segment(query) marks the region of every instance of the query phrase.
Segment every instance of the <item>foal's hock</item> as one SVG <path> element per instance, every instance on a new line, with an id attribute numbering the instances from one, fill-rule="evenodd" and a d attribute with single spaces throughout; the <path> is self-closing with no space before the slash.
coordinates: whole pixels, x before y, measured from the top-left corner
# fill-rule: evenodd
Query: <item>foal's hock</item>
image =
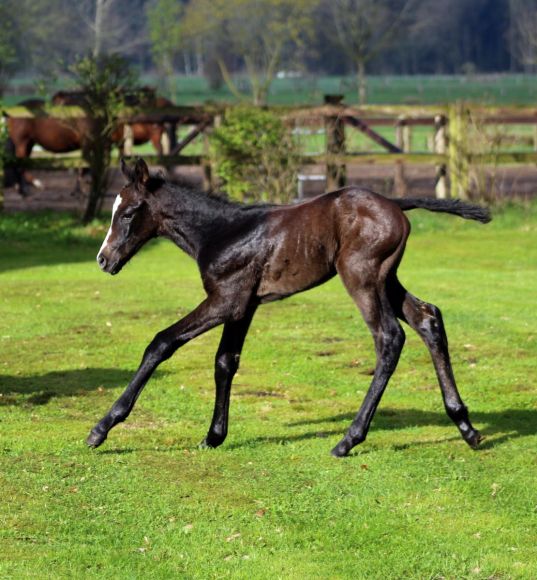
<path id="1" fill-rule="evenodd" d="M 215 361 L 216 400 L 211 425 L 202 445 L 214 448 L 224 442 L 227 434 L 231 384 L 250 323 L 258 306 L 312 288 L 339 274 L 348 292 L 360 309 L 374 339 L 377 362 L 370 388 L 348 432 L 332 451 L 334 456 L 343 456 L 365 439 L 373 416 L 390 377 L 395 369 L 405 340 L 405 334 L 398 319 L 404 321 L 420 335 L 431 353 L 447 413 L 471 447 L 476 448 L 482 438 L 470 422 L 467 410 L 458 392 L 449 357 L 447 338 L 439 309 L 413 296 L 399 282 L 396 274 L 411 227 L 403 211 L 419 208 L 452 214 L 486 223 L 491 219 L 487 210 L 455 200 L 416 199 L 389 199 L 364 189 L 348 187 L 297 204 L 285 206 L 237 204 L 171 184 L 159 177 L 150 176 L 147 166 L 140 158 L 132 168 L 122 162 L 122 170 L 128 181 L 115 200 L 110 228 L 96 259 L 103 271 L 114 274 L 152 237 L 167 237 L 197 261 L 207 296 L 190 314 L 157 334 L 146 349 L 139 367 L 131 382 L 103 419 L 92 430 L 86 443 L 93 448 L 102 444 L 113 426 L 126 419 L 155 368 L 191 339 L 220 324 L 225 325 Z"/>

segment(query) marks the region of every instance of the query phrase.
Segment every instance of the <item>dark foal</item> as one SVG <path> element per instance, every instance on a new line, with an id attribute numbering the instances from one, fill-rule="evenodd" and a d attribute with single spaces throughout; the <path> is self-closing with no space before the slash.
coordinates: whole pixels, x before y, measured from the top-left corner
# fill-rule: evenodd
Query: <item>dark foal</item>
<path id="1" fill-rule="evenodd" d="M 133 168 L 121 165 L 128 182 L 116 198 L 110 229 L 97 257 L 101 270 L 116 275 L 130 258 L 152 237 L 167 237 L 197 261 L 207 298 L 184 318 L 157 334 L 145 351 L 141 364 L 130 384 L 103 419 L 92 430 L 86 442 L 94 448 L 102 444 L 112 427 L 126 419 L 155 368 L 188 341 L 220 324 L 225 325 L 215 361 L 216 398 L 213 418 L 203 445 L 215 448 L 226 439 L 231 385 L 248 329 L 257 307 L 261 304 L 284 298 L 323 283 L 338 273 L 349 293 L 358 306 L 374 338 L 377 362 L 371 385 L 363 403 L 347 433 L 331 452 L 336 456 L 343 456 L 365 439 L 373 416 L 390 377 L 395 369 L 406 338 L 398 318 L 409 324 L 422 338 L 430 351 L 439 381 L 447 413 L 471 447 L 476 448 L 481 438 L 470 422 L 467 410 L 458 392 L 450 362 L 446 334 L 439 309 L 414 297 L 398 281 L 396 273 L 411 228 L 403 210 L 419 208 L 448 213 L 486 223 L 490 218 L 487 210 L 452 200 L 418 199 L 388 199 L 367 190 L 349 187 L 289 206 L 250 206 L 233 203 L 170 184 L 160 178 L 150 176 L 145 162 L 139 159 Z"/>

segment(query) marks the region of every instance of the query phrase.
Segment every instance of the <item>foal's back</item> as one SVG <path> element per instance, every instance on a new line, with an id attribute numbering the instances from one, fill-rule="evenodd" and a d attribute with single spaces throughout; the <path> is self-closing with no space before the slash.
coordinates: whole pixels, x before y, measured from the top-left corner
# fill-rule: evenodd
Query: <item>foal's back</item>
<path id="1" fill-rule="evenodd" d="M 367 190 L 349 187 L 322 195 L 299 204 L 271 208 L 267 215 L 267 238 L 273 240 L 264 262 L 258 294 L 263 302 L 277 299 L 311 288 L 322 283 L 335 275 L 341 261 L 354 261 L 356 268 L 370 260 L 381 261 L 395 252 L 405 242 L 409 229 L 408 221 L 399 207 L 388 199 Z"/>

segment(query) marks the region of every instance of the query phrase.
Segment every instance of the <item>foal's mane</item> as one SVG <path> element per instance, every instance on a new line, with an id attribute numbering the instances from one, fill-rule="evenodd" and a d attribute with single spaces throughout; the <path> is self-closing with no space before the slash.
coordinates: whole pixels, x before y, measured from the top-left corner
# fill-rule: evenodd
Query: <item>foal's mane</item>
<path id="1" fill-rule="evenodd" d="M 163 172 L 158 171 L 151 171 L 146 187 L 149 191 L 158 195 L 164 194 L 170 201 L 176 199 L 184 204 L 185 201 L 195 207 L 201 208 L 205 207 L 214 211 L 225 213 L 240 211 L 242 212 L 269 209 L 277 204 L 262 202 L 248 203 L 232 200 L 223 192 L 205 192 L 196 187 L 186 179 L 174 178 L 173 180 L 167 179 Z"/>

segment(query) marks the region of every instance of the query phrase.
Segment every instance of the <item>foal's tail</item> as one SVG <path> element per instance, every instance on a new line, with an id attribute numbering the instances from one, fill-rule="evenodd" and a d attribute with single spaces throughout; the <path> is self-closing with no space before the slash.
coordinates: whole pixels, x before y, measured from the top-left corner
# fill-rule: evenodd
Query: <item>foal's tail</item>
<path id="1" fill-rule="evenodd" d="M 478 221 L 482 223 L 488 223 L 492 219 L 489 210 L 480 206 L 469 204 L 457 199 L 450 200 L 446 199 L 422 198 L 396 198 L 392 200 L 404 211 L 420 208 L 435 212 L 440 212 L 453 214 L 464 218 Z"/>

